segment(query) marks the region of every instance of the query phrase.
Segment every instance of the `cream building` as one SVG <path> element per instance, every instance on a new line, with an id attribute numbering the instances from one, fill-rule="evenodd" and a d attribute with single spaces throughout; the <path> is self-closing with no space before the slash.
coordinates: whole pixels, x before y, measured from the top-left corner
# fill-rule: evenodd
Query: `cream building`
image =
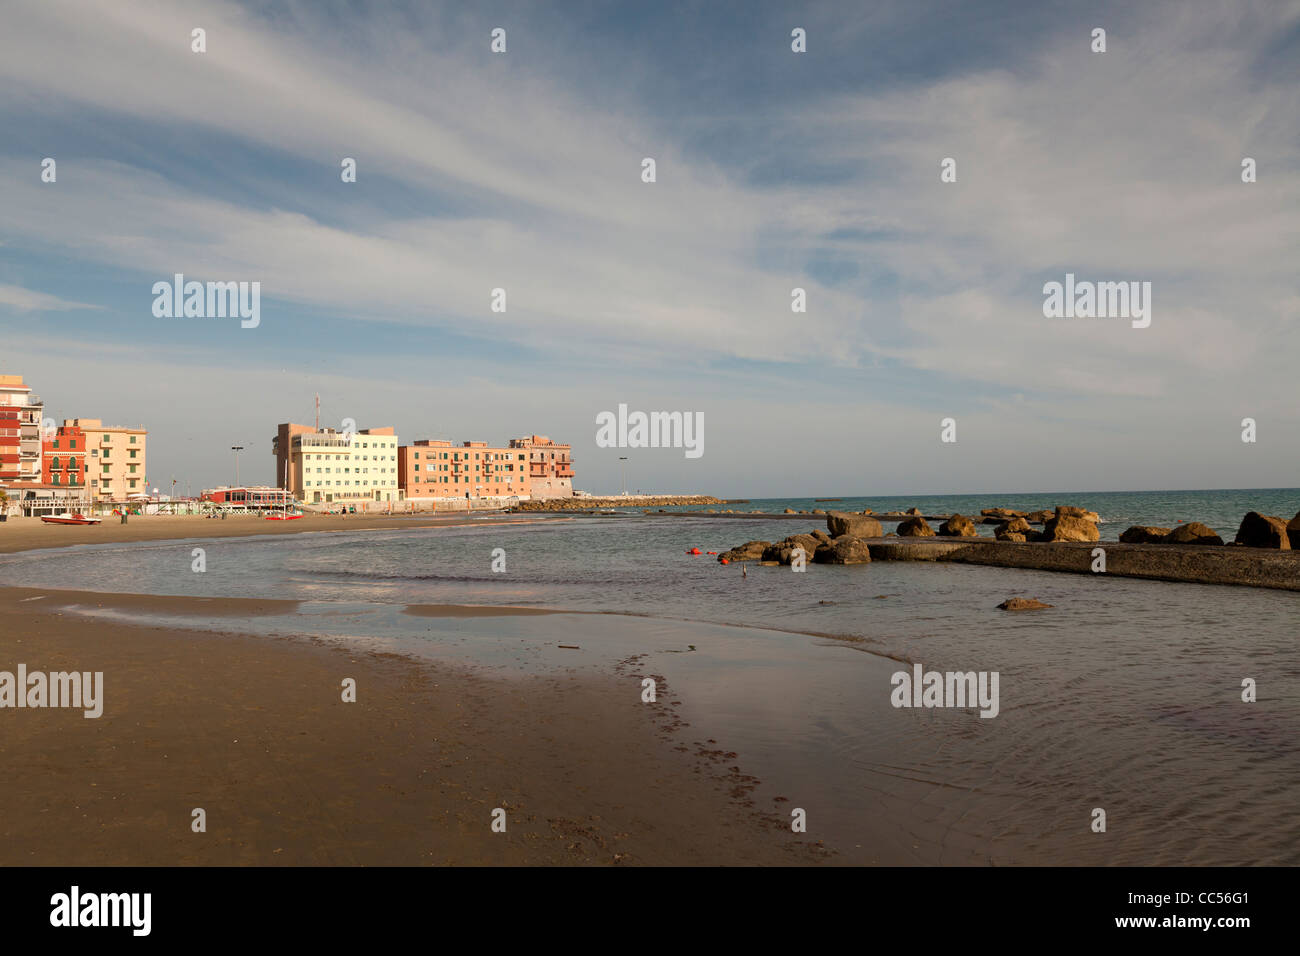
<path id="1" fill-rule="evenodd" d="M 329 428 L 317 430 L 310 426 L 285 423 L 280 425 L 272 443 L 277 462 L 276 486 L 285 486 L 287 469 L 287 485 L 297 499 L 309 504 L 354 503 L 365 501 L 385 502 L 402 500 L 398 480 L 398 439 L 393 428 L 377 428 L 348 433 Z"/>
<path id="2" fill-rule="evenodd" d="M 64 427 L 79 427 L 85 435 L 85 450 L 84 457 L 86 485 L 93 500 L 100 501 L 124 501 L 133 494 L 149 494 L 146 462 L 147 429 L 104 425 L 100 419 L 64 419 Z"/>

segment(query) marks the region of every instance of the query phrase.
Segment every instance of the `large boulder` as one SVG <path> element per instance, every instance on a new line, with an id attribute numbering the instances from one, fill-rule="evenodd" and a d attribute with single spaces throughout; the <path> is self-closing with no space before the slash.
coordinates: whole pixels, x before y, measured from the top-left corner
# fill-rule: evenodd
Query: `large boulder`
<path id="1" fill-rule="evenodd" d="M 868 544 L 862 539 L 847 534 L 819 546 L 813 556 L 814 562 L 844 565 L 870 563 L 871 559 Z"/>
<path id="2" fill-rule="evenodd" d="M 923 517 L 915 516 L 900 522 L 897 529 L 898 537 L 924 537 L 935 536 L 935 532 L 930 527 Z"/>
<path id="3" fill-rule="evenodd" d="M 1164 543 L 1181 544 L 1214 545 L 1224 545 L 1223 539 L 1214 530 L 1199 522 L 1190 522 L 1178 526 L 1164 539 Z"/>
<path id="4" fill-rule="evenodd" d="M 905 514 L 915 516 L 919 516 L 923 514 L 920 509 L 914 506 L 906 510 Z"/>
<path id="5" fill-rule="evenodd" d="M 1027 520 L 1023 517 L 1014 517 L 996 527 L 994 533 L 996 539 L 1024 542 L 1032 530 Z"/>
<path id="6" fill-rule="evenodd" d="M 771 546 L 771 542 L 754 540 L 722 553 L 719 557 L 720 561 L 726 558 L 729 562 L 744 561 L 752 561 L 761 560 L 766 549 Z"/>
<path id="7" fill-rule="evenodd" d="M 1288 535 L 1292 549 L 1300 550 L 1300 513 L 1299 513 L 1287 524 Z"/>
<path id="8" fill-rule="evenodd" d="M 1234 540 L 1235 544 L 1258 548 L 1266 548 L 1280 550 L 1291 550 L 1291 544 L 1288 534 L 1288 524 L 1278 517 L 1262 515 L 1252 510 L 1244 517 Z"/>
<path id="9" fill-rule="evenodd" d="M 1074 506 L 1057 506 L 1055 510 L 1055 516 L 1066 516 L 1080 518 L 1091 522 L 1095 524 L 1100 521 L 1100 517 L 1098 513 Z"/>
<path id="10" fill-rule="evenodd" d="M 1051 542 L 1094 542 L 1100 539 L 1099 531 L 1095 522 L 1084 517 L 1082 509 L 1070 509 L 1058 507 L 1054 515 L 1045 522 L 1040 540 Z"/>
<path id="11" fill-rule="evenodd" d="M 1041 602 L 1036 599 L 1030 599 L 1017 597 L 1013 597 L 1006 600 L 997 606 L 1000 609 L 1010 611 L 1041 609 L 1051 608 L 1052 605 Z"/>
<path id="12" fill-rule="evenodd" d="M 952 515 L 949 519 L 941 524 L 938 533 L 943 536 L 978 536 L 973 520 L 958 513 Z"/>
<path id="13" fill-rule="evenodd" d="M 832 540 L 831 536 L 821 529 L 815 529 L 810 532 L 811 536 L 815 538 L 822 543 L 827 543 Z"/>
<path id="14" fill-rule="evenodd" d="M 1119 536 L 1119 541 L 1123 543 L 1163 543 L 1172 529 L 1152 526 L 1131 526 Z"/>
<path id="15" fill-rule="evenodd" d="M 827 529 L 832 537 L 839 537 L 845 535 L 851 535 L 856 537 L 869 538 L 881 537 L 884 532 L 880 523 L 876 518 L 866 515 L 835 511 L 828 513 L 826 519 Z"/>

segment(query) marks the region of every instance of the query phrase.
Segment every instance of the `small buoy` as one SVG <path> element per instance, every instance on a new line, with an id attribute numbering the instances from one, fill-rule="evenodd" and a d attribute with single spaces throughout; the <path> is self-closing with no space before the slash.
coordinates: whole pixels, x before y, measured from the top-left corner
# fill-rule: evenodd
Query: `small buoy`
<path id="1" fill-rule="evenodd" d="M 701 549 L 697 548 L 692 548 L 686 553 L 694 555 L 698 555 L 702 553 Z"/>
<path id="2" fill-rule="evenodd" d="M 724 565 L 726 565 L 730 563 L 729 559 L 724 558 L 720 558 L 720 563 Z"/>
<path id="3" fill-rule="evenodd" d="M 716 551 L 708 551 L 707 554 L 711 555 L 715 555 L 719 553 Z"/>

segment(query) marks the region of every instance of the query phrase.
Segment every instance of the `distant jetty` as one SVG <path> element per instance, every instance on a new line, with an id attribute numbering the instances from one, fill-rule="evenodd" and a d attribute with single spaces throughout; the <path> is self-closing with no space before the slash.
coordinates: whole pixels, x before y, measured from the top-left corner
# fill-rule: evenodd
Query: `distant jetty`
<path id="1" fill-rule="evenodd" d="M 542 498 L 523 501 L 508 510 L 515 512 L 571 512 L 598 511 L 619 508 L 641 508 L 672 506 L 692 506 L 722 504 L 724 500 L 705 495 L 629 495 L 597 498 L 585 496 Z"/>
<path id="2" fill-rule="evenodd" d="M 1300 591 L 1300 513 L 1289 522 L 1251 512 L 1244 518 L 1234 543 L 1228 545 L 1208 527 L 1194 522 L 1173 529 L 1137 527 L 1126 530 L 1120 542 L 1100 542 L 1094 512 L 1062 505 L 1044 523 L 1043 531 L 1034 531 L 1019 513 L 1000 522 L 994 540 L 976 537 L 973 519 L 955 513 L 944 520 L 936 534 L 923 516 L 913 515 L 900 522 L 898 532 L 884 535 L 878 515 L 832 512 L 827 515 L 827 529 L 792 535 L 779 542 L 749 541 L 718 556 L 721 563 L 755 561 L 765 564 L 790 565 L 802 550 L 805 561 L 832 564 L 865 564 L 874 561 L 925 561 L 964 563 L 1049 571 L 1142 578 L 1189 583 L 1239 585 Z"/>

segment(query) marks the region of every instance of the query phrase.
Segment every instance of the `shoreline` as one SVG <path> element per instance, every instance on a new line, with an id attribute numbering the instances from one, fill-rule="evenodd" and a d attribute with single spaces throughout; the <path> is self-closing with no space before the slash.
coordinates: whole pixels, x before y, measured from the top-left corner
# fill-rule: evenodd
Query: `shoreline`
<path id="1" fill-rule="evenodd" d="M 0 865 L 798 865 L 832 861 L 830 851 L 789 831 L 777 812 L 755 807 L 752 780 L 723 749 L 711 752 L 673 709 L 680 704 L 665 684 L 655 705 L 640 702 L 637 661 L 622 661 L 606 676 L 565 672 L 510 678 L 476 673 L 474 668 L 308 638 L 286 639 L 85 618 L 59 609 L 77 602 L 128 609 L 205 614 L 292 614 L 297 602 L 200 599 L 0 588 L 0 667 L 104 672 L 104 716 L 86 720 L 79 710 L 31 709 L 0 713 L 9 723 L 0 754 L 11 785 L 0 792 Z M 507 812 L 507 833 L 492 833 L 490 812 L 499 806 Z M 193 807 L 207 812 L 207 833 L 190 831 Z M 356 680 L 357 703 L 341 701 L 342 678 Z"/>

